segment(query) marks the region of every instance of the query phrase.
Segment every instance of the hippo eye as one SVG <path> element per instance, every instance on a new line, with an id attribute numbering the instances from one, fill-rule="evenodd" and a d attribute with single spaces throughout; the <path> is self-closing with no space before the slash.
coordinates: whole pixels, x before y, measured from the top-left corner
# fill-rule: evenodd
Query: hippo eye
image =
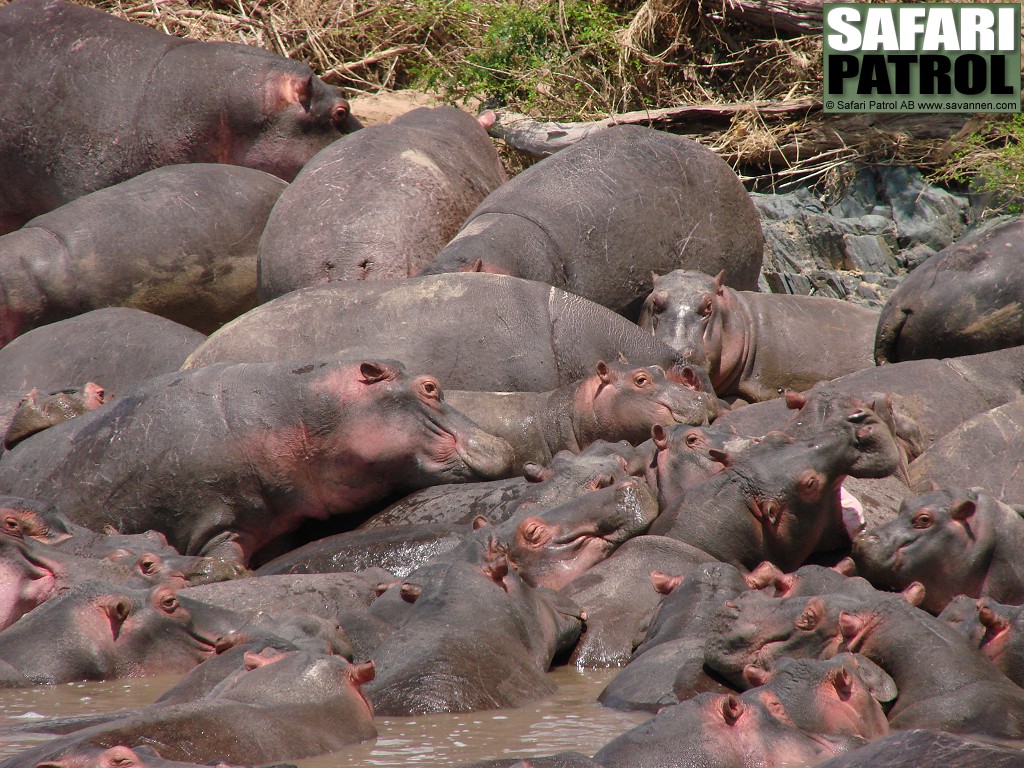
<path id="1" fill-rule="evenodd" d="M 436 399 L 440 399 L 440 388 L 437 383 L 429 380 L 421 382 L 421 392 L 428 397 Z"/>
<path id="2" fill-rule="evenodd" d="M 4 521 L 4 525 L 7 530 L 12 531 L 18 531 L 20 528 L 19 523 L 17 518 L 13 517 L 7 517 Z"/>
<path id="3" fill-rule="evenodd" d="M 141 572 L 148 575 L 154 573 L 156 570 L 157 564 L 155 559 L 147 557 L 140 560 L 139 565 Z"/>
<path id="4" fill-rule="evenodd" d="M 820 618 L 817 613 L 817 612 L 810 608 L 807 608 L 800 616 L 795 623 L 796 628 L 802 630 L 812 630 L 818 625 Z"/>
<path id="5" fill-rule="evenodd" d="M 178 608 L 179 604 L 176 598 L 173 594 L 168 594 L 160 599 L 160 607 L 166 612 L 170 613 L 174 611 Z"/>
<path id="6" fill-rule="evenodd" d="M 649 384 L 651 380 L 645 373 L 639 373 L 634 378 L 634 384 L 639 387 L 643 387 Z"/>
<path id="7" fill-rule="evenodd" d="M 696 446 L 699 442 L 699 436 L 695 433 L 690 432 L 686 436 L 685 441 L 687 446 L 692 447 Z"/>
<path id="8" fill-rule="evenodd" d="M 911 522 L 913 528 L 918 529 L 928 529 L 932 524 L 933 520 L 931 515 L 927 512 L 920 512 L 914 516 Z"/>

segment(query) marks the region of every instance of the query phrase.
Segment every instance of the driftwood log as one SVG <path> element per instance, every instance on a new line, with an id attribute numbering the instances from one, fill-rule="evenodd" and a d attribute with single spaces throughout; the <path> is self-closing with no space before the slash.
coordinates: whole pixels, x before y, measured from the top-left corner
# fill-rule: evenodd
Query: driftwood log
<path id="1" fill-rule="evenodd" d="M 970 114 L 823 114 L 820 100 L 806 98 L 787 101 L 692 105 L 626 113 L 591 122 L 544 122 L 511 112 L 497 110 L 489 134 L 519 151 L 537 157 L 547 156 L 613 125 L 638 124 L 688 136 L 710 146 L 735 167 L 792 168 L 829 159 L 839 160 L 847 156 L 894 156 L 899 148 L 918 142 L 934 142 L 934 155 L 942 154 L 941 144 L 972 126 Z M 732 129 L 746 119 L 759 137 Z"/>
<path id="2" fill-rule="evenodd" d="M 791 34 L 798 35 L 821 32 L 823 22 L 823 0 L 726 0 L 721 14 L 732 19 L 742 21 L 756 27 L 768 29 L 780 34 Z"/>

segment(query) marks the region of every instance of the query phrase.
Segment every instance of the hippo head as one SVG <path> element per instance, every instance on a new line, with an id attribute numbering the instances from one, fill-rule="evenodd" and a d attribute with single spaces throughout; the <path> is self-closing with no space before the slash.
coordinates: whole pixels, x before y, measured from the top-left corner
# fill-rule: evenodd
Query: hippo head
<path id="1" fill-rule="evenodd" d="M 720 368 L 722 347 L 722 302 L 724 294 L 724 271 L 713 277 L 697 271 L 676 270 L 663 276 L 653 275 L 653 290 L 644 304 L 637 324 L 653 333 L 660 340 L 682 353 L 685 358 L 696 364 L 706 366 L 714 382 Z"/>
<path id="2" fill-rule="evenodd" d="M 717 400 L 704 372 L 692 366 L 675 367 L 667 371 L 659 366 L 636 367 L 624 364 L 598 361 L 595 372 L 577 391 L 574 404 L 577 438 L 580 445 L 590 444 L 598 435 L 608 440 L 625 440 L 635 445 L 647 439 L 653 425 L 703 424 L 717 417 Z"/>
<path id="3" fill-rule="evenodd" d="M 559 589 L 608 556 L 623 542 L 645 531 L 658 514 L 657 504 L 646 482 L 641 479 L 629 479 L 614 486 L 592 492 L 554 508 L 520 518 L 506 549 L 510 562 L 528 584 Z"/>
<path id="4" fill-rule="evenodd" d="M 710 427 L 680 426 L 666 427 L 655 425 L 650 432 L 657 451 L 655 458 L 656 481 L 659 497 L 659 505 L 663 510 L 686 489 L 729 467 L 735 454 L 757 442 L 757 438 L 740 438 L 729 430 Z"/>
<path id="5" fill-rule="evenodd" d="M 259 652 L 246 652 L 242 658 L 246 672 L 233 678 L 215 691 L 215 698 L 271 710 L 284 707 L 294 716 L 302 714 L 308 718 L 320 719 L 358 734 L 360 741 L 377 736 L 373 721 L 373 706 L 360 689 L 362 685 L 373 680 L 375 676 L 374 662 L 353 664 L 340 656 L 300 651 L 282 651 L 269 647 Z"/>
<path id="6" fill-rule="evenodd" d="M 10 496 L 0 496 L 0 533 L 20 539 L 33 539 L 46 544 L 55 544 L 65 541 L 73 535 L 70 525 L 56 510 L 51 504 L 41 501 Z"/>
<path id="7" fill-rule="evenodd" d="M 213 114 L 227 114 L 227 126 L 210 126 L 207 147 L 211 161 L 224 162 L 256 168 L 290 181 L 316 153 L 343 135 L 359 129 L 361 125 L 351 114 L 350 106 L 338 88 L 325 84 L 303 62 L 268 57 L 260 51 L 245 51 L 240 57 L 239 46 L 226 43 L 214 43 L 207 51 L 208 56 L 231 61 L 232 82 L 223 86 L 231 89 L 230 108 L 217 110 Z"/>
<path id="8" fill-rule="evenodd" d="M 937 614 L 957 595 L 963 594 L 978 597 L 987 576 L 996 540 L 996 529 L 990 513 L 995 501 L 978 489 L 944 489 L 909 498 L 904 501 L 896 518 L 857 536 L 853 543 L 853 557 L 859 573 L 880 589 L 902 590 L 915 581 L 925 585 L 926 595 L 922 607 Z"/>
<path id="9" fill-rule="evenodd" d="M 760 698 L 733 694 L 701 693 L 686 701 L 664 708 L 652 719 L 607 744 L 595 756 L 595 761 L 610 768 L 674 765 L 719 768 L 754 765 L 766 768 L 815 764 L 843 750 L 844 745 L 824 736 L 810 733 L 790 723 L 779 705 L 767 706 Z"/>
<path id="10" fill-rule="evenodd" d="M 355 482 L 367 483 L 368 472 L 382 477 L 396 493 L 438 484 L 507 477 L 513 468 L 514 451 L 506 441 L 488 434 L 445 402 L 439 381 L 430 375 L 412 376 L 396 361 L 364 361 L 356 363 L 323 364 L 297 369 L 303 371 L 322 368 L 310 387 L 312 396 L 302 416 L 308 442 L 318 441 L 311 451 L 322 451 L 328 456 L 319 465 L 325 473 L 343 472 Z M 338 482 L 326 476 L 321 481 L 325 488 Z M 318 434 L 327 435 L 319 442 Z"/>
<path id="11" fill-rule="evenodd" d="M 842 653 L 828 660 L 782 658 L 774 670 L 768 671 L 755 667 L 747 667 L 743 674 L 752 688 L 745 697 L 758 697 L 768 708 L 781 707 L 789 721 L 807 731 L 850 740 L 850 746 L 855 747 L 886 735 L 890 730 L 882 705 L 893 701 L 897 693 L 896 686 L 891 677 L 874 662 L 858 654 Z"/>
<path id="12" fill-rule="evenodd" d="M 785 656 L 797 658 L 830 658 L 839 652 L 842 640 L 839 630 L 839 616 L 841 609 L 838 605 L 830 605 L 823 596 L 772 598 L 751 591 L 724 603 L 714 616 L 714 631 L 705 650 L 705 664 L 740 689 L 749 687 L 750 682 L 744 674 L 746 667 L 774 669 L 779 659 Z"/>

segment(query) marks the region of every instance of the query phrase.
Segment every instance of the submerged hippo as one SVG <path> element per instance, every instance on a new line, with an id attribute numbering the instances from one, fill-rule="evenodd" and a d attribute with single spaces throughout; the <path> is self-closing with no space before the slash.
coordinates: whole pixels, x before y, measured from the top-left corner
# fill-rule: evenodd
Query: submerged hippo
<path id="1" fill-rule="evenodd" d="M 308 159 L 330 142 L 359 127 L 338 89 L 321 82 L 305 64 L 239 44 L 181 39 L 72 3 L 48 0 L 20 0 L 0 9 L 0 79 L 6 86 L 0 96 L 0 177 L 8 180 L 0 191 L 0 233 L 10 232 L 32 218 L 90 192 L 110 186 L 160 166 L 182 163 L 215 162 L 249 166 L 291 180 Z"/>
<path id="2" fill-rule="evenodd" d="M 752 403 L 779 397 L 786 389 L 804 391 L 820 381 L 827 381 L 874 365 L 871 353 L 878 313 L 837 299 L 802 296 L 786 296 L 734 290 L 724 284 L 724 271 L 713 277 L 701 272 L 679 270 L 655 277 L 653 291 L 646 300 L 638 322 L 641 326 L 697 363 L 706 366 L 718 396 L 735 396 Z"/>
<path id="3" fill-rule="evenodd" d="M 47 430 L 16 447 L 0 464 L 0 486 L 6 494 L 46 498 L 73 521 L 97 528 L 110 523 L 125 532 L 162 531 L 183 554 L 223 554 L 246 563 L 252 554 L 307 519 L 357 512 L 390 496 L 434 484 L 505 476 L 512 460 L 512 450 L 504 441 L 488 435 L 444 402 L 439 382 L 431 376 L 411 377 L 399 363 L 388 361 L 353 362 L 219 365 L 150 379 L 100 409 Z"/>

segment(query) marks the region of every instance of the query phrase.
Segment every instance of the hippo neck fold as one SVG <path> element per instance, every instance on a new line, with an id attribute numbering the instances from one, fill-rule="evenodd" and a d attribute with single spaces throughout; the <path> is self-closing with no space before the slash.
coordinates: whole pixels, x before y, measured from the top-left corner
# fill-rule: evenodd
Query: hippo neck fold
<path id="1" fill-rule="evenodd" d="M 742 386 L 740 382 L 751 374 L 754 360 L 752 349 L 756 349 L 756 339 L 751 337 L 756 333 L 749 308 L 741 294 L 733 289 L 725 287 L 721 296 L 720 305 L 716 310 L 721 318 L 721 326 L 719 331 L 721 335 L 719 360 L 715 361 L 709 354 L 709 371 L 715 391 L 723 394 L 742 393 Z"/>

